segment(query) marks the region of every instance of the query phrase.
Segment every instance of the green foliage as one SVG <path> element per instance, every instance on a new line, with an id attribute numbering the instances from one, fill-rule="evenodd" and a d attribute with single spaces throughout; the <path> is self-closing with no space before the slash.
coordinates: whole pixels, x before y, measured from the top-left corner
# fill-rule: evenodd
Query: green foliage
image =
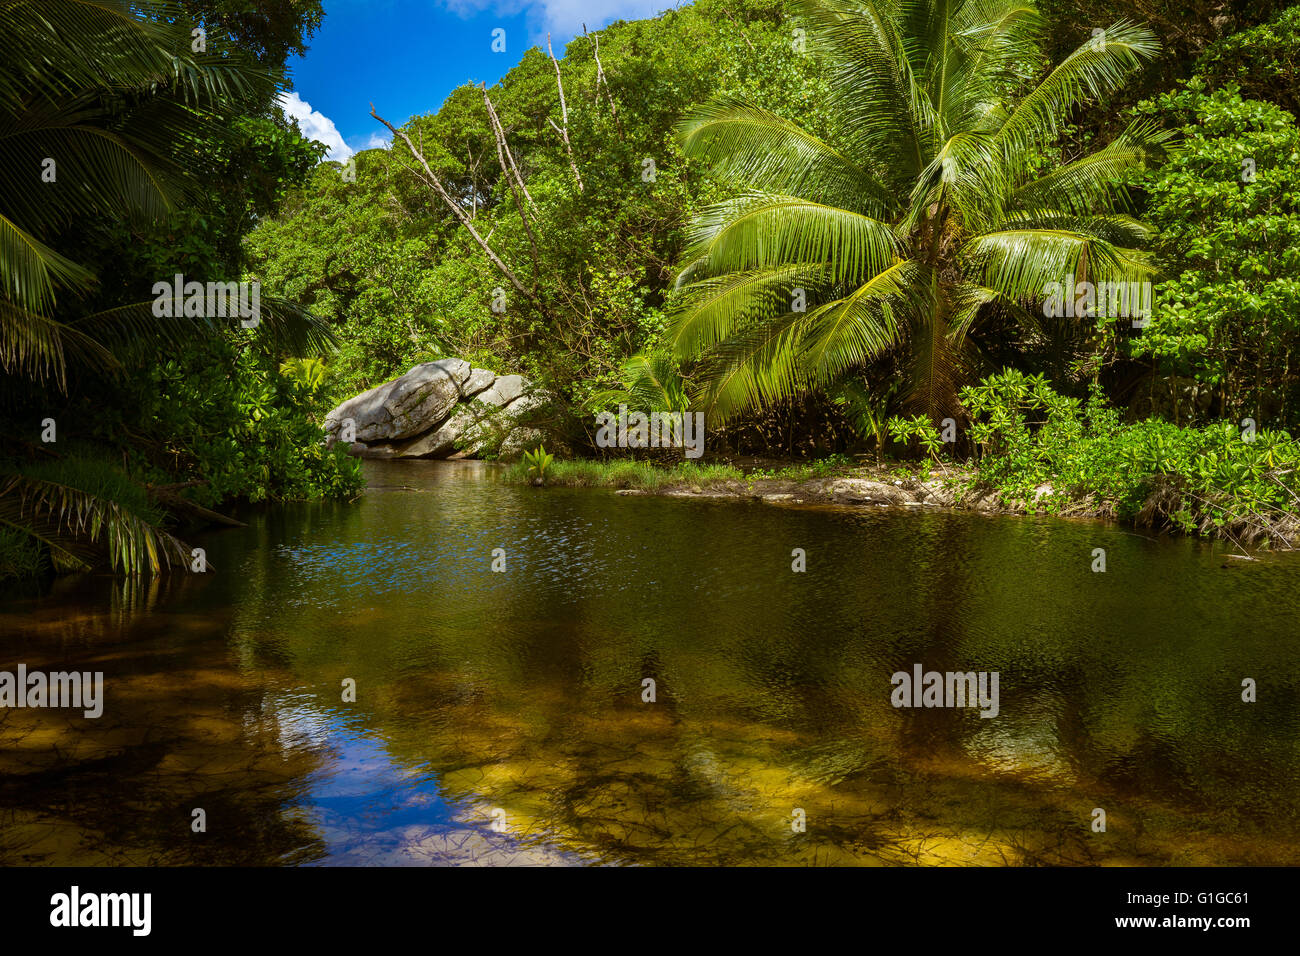
<path id="1" fill-rule="evenodd" d="M 56 571 L 91 570 L 105 557 L 108 567 L 126 574 L 157 573 L 165 567 L 187 562 L 189 549 L 161 529 L 162 512 L 148 500 L 143 489 L 112 464 L 89 458 L 68 458 L 28 467 L 20 474 L 7 469 L 0 472 L 0 525 L 13 534 L 23 534 L 47 551 Z"/>
<path id="2" fill-rule="evenodd" d="M 683 150 L 741 191 L 697 215 L 679 282 L 686 295 L 671 334 L 679 358 L 701 362 L 707 409 L 722 419 L 823 388 L 886 359 L 886 376 L 907 379 L 903 403 L 935 420 L 956 410 L 956 389 L 981 363 L 980 347 L 1000 338 L 1027 339 L 1038 326 L 1031 309 L 1070 273 L 1096 281 L 1135 281 L 1149 277 L 1145 225 L 1126 214 L 1122 174 L 1145 163 L 1164 137 L 1151 123 L 1134 123 L 1104 146 L 1076 158 L 1048 160 L 1071 114 L 1122 86 L 1159 48 L 1151 31 L 1122 20 L 1106 27 L 1104 44 L 1089 38 L 1019 97 L 1011 91 L 1030 74 L 1045 24 L 1032 7 L 1009 0 L 986 4 L 899 6 L 811 0 L 798 6 L 814 54 L 829 79 L 824 136 L 788 115 L 734 98 L 716 98 L 679 125 Z"/>
<path id="3" fill-rule="evenodd" d="M 853 460 L 843 455 L 834 454 L 809 462 L 769 469 L 757 468 L 751 469 L 744 474 L 745 480 L 751 483 L 761 479 L 769 479 L 789 481 L 805 481 L 824 478 L 843 473 L 854 465 Z"/>
<path id="4" fill-rule="evenodd" d="M 1162 47 L 1160 55 L 1132 86 L 1106 99 L 1102 108 L 1092 112 L 1086 121 L 1097 130 L 1114 123 L 1128 106 L 1187 79 L 1200 56 L 1227 37 L 1260 24 L 1291 4 L 1291 0 L 1255 0 L 1225 3 L 1221 0 L 1037 0 L 1036 5 L 1052 26 L 1045 38 L 1047 55 L 1054 61 L 1088 38 L 1093 30 L 1107 23 L 1123 20 L 1145 23 L 1161 37 Z M 1244 56 L 1254 56 L 1253 49 Z"/>
<path id="5" fill-rule="evenodd" d="M 0 174 L 0 365 L 8 374 L 0 382 L 2 562 L 15 573 L 107 567 L 128 575 L 188 565 L 187 550 L 166 530 L 176 513 L 193 516 L 197 503 L 352 494 L 360 486 L 358 463 L 324 450 L 314 366 L 296 366 L 293 380 L 274 374 L 283 353 L 309 355 L 330 347 L 328 330 L 293 302 L 262 296 L 259 328 L 252 334 L 214 317 L 161 319 L 152 314 L 153 284 L 182 272 L 188 281 L 243 279 L 242 235 L 260 218 L 268 217 L 319 160 L 322 147 L 306 140 L 273 104 L 284 83 L 283 60 L 320 20 L 320 2 L 274 0 L 255 9 L 239 0 L 191 0 L 179 3 L 63 0 L 16 0 L 0 19 L 0 122 L 7 130 Z M 31 424 L 57 411 L 58 455 L 33 443 Z M 210 53 L 191 53 L 192 14 L 207 27 Z"/>
<path id="6" fill-rule="evenodd" d="M 38 541 L 25 531 L 6 526 L 0 528 L 0 582 L 10 579 L 21 578 L 33 578 L 38 576 L 46 569 L 45 554 Z"/>
<path id="7" fill-rule="evenodd" d="M 324 414 L 316 395 L 319 386 L 275 372 L 254 352 L 236 353 L 226 345 L 214 345 L 207 355 L 192 355 L 160 362 L 150 369 L 148 377 L 136 382 L 137 413 L 169 436 L 164 460 L 153 447 L 138 448 L 131 455 L 137 472 L 147 475 L 172 474 L 179 480 L 204 481 L 192 494 L 199 503 L 211 506 L 230 499 L 254 501 L 353 496 L 361 487 L 360 464 L 339 445 L 325 449 L 323 428 L 313 419 Z"/>
<path id="8" fill-rule="evenodd" d="M 1011 369 L 964 390 L 961 396 L 972 421 L 969 435 L 979 448 L 979 480 L 996 488 L 1006 498 L 1030 502 L 1033 506 L 1052 511 L 1082 500 L 1127 519 L 1162 520 L 1185 531 L 1263 537 L 1273 534 L 1268 521 L 1295 511 L 1300 498 L 1300 444 L 1283 431 L 1262 430 L 1251 435 L 1227 423 L 1192 429 L 1153 419 L 1126 425 L 1095 387 L 1086 403 L 1056 393 L 1041 376 L 1027 376 Z M 1051 488 L 1044 497 L 1037 493 L 1044 484 Z"/>
<path id="9" fill-rule="evenodd" d="M 860 438 L 873 440 L 878 464 L 882 459 L 887 446 L 889 413 L 899 388 L 898 383 L 883 385 L 873 390 L 857 379 L 845 378 L 830 393 L 831 400 L 842 412 L 849 425 Z"/>
<path id="10" fill-rule="evenodd" d="M 746 480 L 746 474 L 733 466 L 680 462 L 667 467 L 643 460 L 618 459 L 610 461 L 580 460 L 555 462 L 550 469 L 548 483 L 561 486 L 644 490 L 651 491 L 673 486 L 706 486 L 710 484 Z M 505 473 L 505 480 L 519 482 L 532 480 L 526 462 L 521 461 L 511 466 Z"/>
<path id="11" fill-rule="evenodd" d="M 302 358 L 300 359 L 288 359 L 281 363 L 279 370 L 281 375 L 288 379 L 306 395 L 313 396 L 324 386 L 327 375 L 327 367 L 322 360 L 314 358 Z"/>
<path id="12" fill-rule="evenodd" d="M 1224 37 L 1208 48 L 1196 64 L 1196 75 L 1204 78 L 1212 89 L 1234 84 L 1245 98 L 1270 101 L 1293 114 L 1300 114 L 1300 4 L 1284 10 L 1268 22 Z"/>
<path id="13" fill-rule="evenodd" d="M 912 439 L 916 439 L 921 448 L 934 460 L 938 461 L 943 442 L 937 428 L 926 416 L 916 415 L 911 417 L 893 416 L 885 423 L 889 434 L 894 441 L 905 444 L 909 443 Z"/>
<path id="14" fill-rule="evenodd" d="M 1151 324 L 1131 345 L 1131 354 L 1152 359 L 1163 374 L 1190 377 L 1213 388 L 1219 416 L 1291 424 L 1300 416 L 1300 379 L 1290 356 L 1300 355 L 1300 131 L 1291 115 L 1271 104 L 1244 99 L 1233 89 L 1207 93 L 1198 80 L 1143 105 L 1150 115 L 1167 115 L 1181 126 L 1181 141 L 1164 166 L 1143 182 L 1149 197 L 1148 218 L 1160 230 L 1157 251 L 1166 280 L 1157 285 Z"/>
<path id="15" fill-rule="evenodd" d="M 545 482 L 547 470 L 554 461 L 554 456 L 546 452 L 543 445 L 522 455 L 522 462 L 529 476 L 536 481 Z"/>
<path id="16" fill-rule="evenodd" d="M 172 7 L 152 2 L 87 4 L 66 0 L 7 3 L 0 27 L 0 123 L 8 132 L 0 180 L 0 278 L 5 289 L 0 304 L 0 366 L 10 372 L 63 385 L 68 356 L 101 363 L 114 361 L 97 337 L 56 317 L 56 303 L 85 296 L 96 286 L 95 273 L 68 248 L 55 248 L 72 222 L 97 219 L 137 224 L 153 222 L 198 193 L 202 179 L 213 175 L 212 146 L 234 140 L 231 120 L 242 111 L 264 107 L 274 93 L 277 78 L 235 50 L 224 54 L 190 54 L 190 21 L 164 21 Z M 148 311 L 121 309 L 95 317 L 99 326 L 148 321 Z M 33 184 L 35 170 L 54 177 Z"/>
<path id="17" fill-rule="evenodd" d="M 598 84 L 595 37 L 579 37 L 557 51 L 568 107 L 568 131 L 582 184 L 580 189 L 562 141 L 550 124 L 563 123 L 553 64 L 535 48 L 489 92 L 534 205 L 524 201 L 528 228 L 501 169 L 482 91 L 468 84 L 454 91 L 436 113 L 416 117 L 404 126 L 450 194 L 462 197 L 474 226 L 528 289 L 533 301 L 519 294 L 437 196 L 406 170 L 419 164 L 400 140 L 389 150 L 367 150 L 356 156 L 356 182 L 344 182 L 334 164 L 323 164 L 277 217 L 264 221 L 245 243 L 255 272 L 271 291 L 303 303 L 333 325 L 343 342 L 331 388 L 338 398 L 394 377 L 418 362 L 453 354 L 500 372 L 518 371 L 543 382 L 577 406 L 625 383 L 625 363 L 637 353 L 662 351 L 673 265 L 685 244 L 684 225 L 698 207 L 720 197 L 720 183 L 686 164 L 670 130 L 693 106 L 715 94 L 739 96 L 799 114 L 816 128 L 826 85 L 811 57 L 796 54 L 780 0 L 702 0 L 650 20 L 617 23 L 599 33 L 599 54 L 606 82 Z M 493 311 L 501 288 L 504 308 Z"/>
<path id="18" fill-rule="evenodd" d="M 308 49 L 306 41 L 321 25 L 325 13 L 321 0 L 179 0 L 181 6 L 194 20 L 227 33 L 240 47 L 256 56 L 262 62 L 273 67 L 283 67 L 289 55 L 304 55 Z"/>
<path id="19" fill-rule="evenodd" d="M 637 353 L 626 360 L 622 366 L 620 387 L 594 393 L 586 402 L 589 408 L 599 411 L 625 404 L 630 410 L 646 412 L 686 412 L 690 404 L 686 384 L 676 359 L 665 350 L 645 353 Z"/>

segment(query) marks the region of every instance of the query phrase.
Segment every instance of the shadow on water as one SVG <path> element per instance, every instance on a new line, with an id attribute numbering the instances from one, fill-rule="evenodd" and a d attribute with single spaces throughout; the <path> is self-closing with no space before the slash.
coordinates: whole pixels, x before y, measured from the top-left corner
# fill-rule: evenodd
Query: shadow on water
<path id="1" fill-rule="evenodd" d="M 103 717 L 64 710 L 0 709 L 0 863 L 76 864 L 601 863 L 747 864 L 1300 864 L 1300 657 L 1295 652 L 1298 555 L 1237 563 L 1203 542 L 1151 538 L 1094 523 L 642 497 L 507 485 L 484 463 L 367 463 L 372 488 L 359 502 L 279 506 L 201 541 L 219 573 L 131 584 L 100 577 L 60 580 L 49 594 L 6 599 L 0 669 L 103 671 L 106 685 Z M 928 671 L 998 671 L 1001 690 L 996 718 L 970 708 L 893 708 L 890 675 L 918 664 Z M 791 572 L 791 549 L 807 550 L 807 572 Z M 1245 677 L 1258 681 L 1258 703 L 1241 702 Z M 1091 572 L 1095 547 L 1106 549 L 1106 573 Z M 1092 832 L 1093 808 L 1106 810 L 1106 832 Z M 191 829 L 196 807 L 206 812 L 206 833 Z M 642 702 L 644 679 L 655 680 L 655 702 Z M 505 551 L 505 573 L 491 570 L 496 548 Z"/>

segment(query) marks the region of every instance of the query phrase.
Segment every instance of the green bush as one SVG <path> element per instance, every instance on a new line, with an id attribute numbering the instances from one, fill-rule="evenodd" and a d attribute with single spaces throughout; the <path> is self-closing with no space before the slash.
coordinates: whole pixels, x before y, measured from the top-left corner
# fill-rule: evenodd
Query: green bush
<path id="1" fill-rule="evenodd" d="M 1207 49 L 1196 65 L 1196 74 L 1206 79 L 1214 88 L 1234 83 L 1245 96 L 1272 102 L 1293 113 L 1300 113 L 1300 5 L 1290 7 L 1268 22 L 1223 38 Z"/>
<path id="2" fill-rule="evenodd" d="M 1284 427 L 1300 424 L 1300 371 L 1285 356 L 1300 353 L 1300 129 L 1292 115 L 1268 103 L 1244 99 L 1232 89 L 1208 94 L 1198 82 L 1143 105 L 1150 115 L 1166 117 L 1181 125 L 1180 144 L 1143 183 L 1149 200 L 1146 218 L 1160 231 L 1155 251 L 1164 280 L 1156 285 L 1152 318 L 1140 336 L 1124 339 L 1131 356 L 1153 363 L 1158 374 L 1193 379 L 1211 400 L 1202 415 L 1239 420 L 1245 416 Z M 1175 406 L 1171 411 L 1176 421 L 1189 422 L 1191 409 Z"/>
<path id="3" fill-rule="evenodd" d="M 1008 370 L 962 391 L 963 402 L 972 420 L 970 434 L 979 451 L 979 482 L 995 487 L 1004 498 L 1034 502 L 1036 490 L 1050 484 L 1052 492 L 1037 499 L 1036 506 L 1049 511 L 1082 501 L 1123 518 L 1141 518 L 1169 524 L 1191 533 L 1240 532 L 1252 537 L 1267 535 L 1270 521 L 1294 513 L 1300 503 L 1300 445 L 1285 431 L 1243 429 L 1229 422 L 1192 429 L 1153 419 L 1125 425 L 1095 386 L 1085 403 L 1056 393 L 1043 377 Z"/>

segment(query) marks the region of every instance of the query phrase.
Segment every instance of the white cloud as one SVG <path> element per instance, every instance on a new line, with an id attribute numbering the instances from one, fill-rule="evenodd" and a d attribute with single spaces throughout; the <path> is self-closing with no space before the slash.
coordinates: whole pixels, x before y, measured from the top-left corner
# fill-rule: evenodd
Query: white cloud
<path id="1" fill-rule="evenodd" d="M 562 55 L 563 45 L 569 38 L 581 34 L 584 22 L 590 30 L 596 30 L 612 20 L 649 18 L 682 4 L 685 0 L 443 0 L 447 9 L 462 16 L 489 11 L 502 16 L 513 16 L 524 13 L 531 36 L 528 42 L 544 45 L 546 34 L 551 32 L 557 56 Z M 522 48 L 514 51 L 507 36 L 507 52 L 524 52 Z"/>
<path id="2" fill-rule="evenodd" d="M 322 143 L 330 148 L 324 159 L 344 163 L 353 155 L 354 150 L 347 145 L 332 120 L 317 110 L 312 109 L 311 105 L 302 99 L 296 91 L 288 91 L 281 94 L 279 101 L 284 112 L 296 120 L 304 136 L 308 138 Z"/>
<path id="3" fill-rule="evenodd" d="M 373 149 L 375 148 L 386 149 L 390 147 L 392 138 L 391 134 L 381 134 L 377 132 L 372 132 L 361 149 Z"/>

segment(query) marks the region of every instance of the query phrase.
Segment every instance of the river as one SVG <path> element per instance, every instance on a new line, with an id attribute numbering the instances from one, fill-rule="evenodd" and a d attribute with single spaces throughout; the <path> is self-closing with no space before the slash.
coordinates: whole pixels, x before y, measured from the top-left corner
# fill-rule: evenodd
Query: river
<path id="1" fill-rule="evenodd" d="M 104 711 L 96 720 L 72 710 L 0 709 L 0 864 L 462 864 L 1089 865 L 1300 864 L 1300 659 L 1296 609 L 1300 554 L 1233 560 L 1224 547 L 1095 523 L 907 509 L 811 507 L 510 486 L 485 463 L 367 462 L 370 490 L 356 502 L 281 505 L 246 514 L 249 526 L 198 537 L 216 571 L 133 583 L 87 575 L 4 596 L 2 669 L 103 671 Z M 892 674 L 923 670 L 998 673 L 997 716 L 973 707 L 894 707 Z M 1242 701 L 1244 679 L 1257 683 L 1255 702 Z M 792 571 L 794 548 L 805 551 L 806 571 Z M 1105 549 L 1105 573 L 1093 571 L 1095 548 Z"/>

